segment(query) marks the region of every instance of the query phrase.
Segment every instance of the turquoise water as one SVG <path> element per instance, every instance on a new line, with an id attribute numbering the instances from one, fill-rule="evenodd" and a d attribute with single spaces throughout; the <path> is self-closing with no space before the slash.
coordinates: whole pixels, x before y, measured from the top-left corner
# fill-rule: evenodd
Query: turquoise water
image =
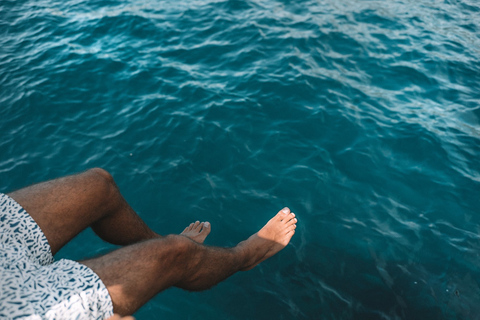
<path id="1" fill-rule="evenodd" d="M 232 246 L 260 228 L 278 209 L 288 205 L 299 217 L 297 232 L 288 248 L 253 270 L 236 275 L 211 290 L 195 294 L 172 289 L 158 295 L 135 315 L 138 319 L 480 319 L 480 119 L 480 4 L 474 0 L 407 0 L 383 1 L 336 0 L 228 0 L 154 1 L 148 0 L 92 1 L 64 0 L 0 1 L 0 167 L 1 191 L 5 192 L 33 183 L 99 166 L 110 171 L 130 204 L 154 229 L 163 234 L 179 232 L 192 220 L 209 220 L 214 228 L 206 242 L 211 245 Z M 87 230 L 57 255 L 77 260 L 113 249 Z"/>

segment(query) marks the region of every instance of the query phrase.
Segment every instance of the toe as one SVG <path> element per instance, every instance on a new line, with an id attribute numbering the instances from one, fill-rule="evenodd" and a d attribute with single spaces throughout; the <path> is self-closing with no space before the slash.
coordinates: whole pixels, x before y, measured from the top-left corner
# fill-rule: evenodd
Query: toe
<path id="1" fill-rule="evenodd" d="M 285 219 L 285 217 L 287 217 L 290 212 L 290 209 L 287 207 L 284 208 L 278 212 L 276 216 L 275 217 L 276 219 L 281 220 Z"/>
<path id="2" fill-rule="evenodd" d="M 204 233 L 208 235 L 210 233 L 211 229 L 211 224 L 208 222 L 204 222 L 203 225 L 203 229 L 202 227 L 201 233 Z"/>
<path id="3" fill-rule="evenodd" d="M 196 230 L 199 229 L 200 225 L 200 221 L 196 221 L 195 224 L 194 224 L 192 229 Z"/>
<path id="4" fill-rule="evenodd" d="M 296 228 L 296 225 L 294 224 L 290 226 L 288 226 L 285 230 L 285 234 L 289 234 L 290 232 L 294 232 Z"/>
<path id="5" fill-rule="evenodd" d="M 295 218 L 293 218 L 288 221 L 286 223 L 287 226 L 294 224 L 298 223 L 297 222 L 297 219 Z"/>
<path id="6" fill-rule="evenodd" d="M 211 229 L 211 225 L 208 221 L 204 223 L 204 224 L 202 232 L 203 230 L 210 231 Z"/>

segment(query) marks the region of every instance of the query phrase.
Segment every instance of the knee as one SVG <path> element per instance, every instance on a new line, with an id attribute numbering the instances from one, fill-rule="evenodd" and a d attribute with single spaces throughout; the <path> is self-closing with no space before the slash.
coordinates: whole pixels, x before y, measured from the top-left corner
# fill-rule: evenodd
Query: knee
<path id="1" fill-rule="evenodd" d="M 198 244 L 193 241 L 185 236 L 177 235 L 169 235 L 165 237 L 158 243 L 159 247 L 159 251 L 166 254 L 159 255 L 159 263 L 164 264 L 168 261 L 178 266 L 181 265 L 185 266 L 195 260 L 195 254 L 198 250 Z"/>
<path id="2" fill-rule="evenodd" d="M 110 194 L 110 192 L 116 189 L 116 185 L 114 181 L 113 176 L 107 171 L 101 168 L 93 168 L 86 171 L 85 174 L 89 176 L 93 180 L 91 185 L 95 185 L 99 187 L 102 194 Z"/>
<path id="3" fill-rule="evenodd" d="M 87 174 L 88 173 L 97 177 L 97 178 L 105 180 L 105 182 L 110 183 L 114 183 L 114 181 L 113 177 L 109 172 L 104 169 L 97 167 L 95 168 L 94 168 L 87 170 Z"/>
<path id="4" fill-rule="evenodd" d="M 188 238 L 184 236 L 180 235 L 166 235 L 168 236 L 164 237 L 166 245 L 174 252 L 179 254 L 180 255 L 186 255 L 190 254 L 195 250 L 196 244 L 195 242 Z"/>

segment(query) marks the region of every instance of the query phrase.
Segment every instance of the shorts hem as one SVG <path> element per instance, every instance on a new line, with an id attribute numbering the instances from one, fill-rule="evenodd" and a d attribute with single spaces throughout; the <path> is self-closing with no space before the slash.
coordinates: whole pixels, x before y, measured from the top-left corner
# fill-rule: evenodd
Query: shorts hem
<path id="1" fill-rule="evenodd" d="M 10 205 L 12 207 L 17 207 L 21 210 L 17 210 L 16 214 L 21 215 L 25 222 L 32 224 L 38 227 L 36 231 L 41 239 L 40 238 L 41 242 L 39 247 L 41 251 L 41 254 L 36 253 L 34 257 L 43 265 L 50 264 L 54 262 L 54 258 L 52 252 L 51 247 L 46 236 L 40 226 L 33 218 L 25 209 L 22 205 L 10 196 L 4 193 L 0 193 L 0 199 L 11 202 Z M 32 230 L 25 230 L 25 232 L 32 232 Z"/>
<path id="2" fill-rule="evenodd" d="M 102 280 L 94 270 L 82 263 L 77 261 L 66 259 L 61 259 L 60 261 L 64 260 L 72 262 L 79 265 L 80 267 L 84 268 L 90 272 L 98 281 L 102 288 L 103 289 L 109 294 L 106 296 L 108 300 L 109 308 L 108 312 L 106 312 L 106 318 L 113 316 L 114 312 L 113 311 L 113 302 L 111 298 L 110 293 L 105 285 Z"/>

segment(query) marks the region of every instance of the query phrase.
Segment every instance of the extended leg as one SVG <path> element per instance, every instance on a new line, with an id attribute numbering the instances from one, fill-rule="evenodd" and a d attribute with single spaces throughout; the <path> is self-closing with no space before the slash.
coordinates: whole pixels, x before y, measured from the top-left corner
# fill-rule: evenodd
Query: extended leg
<path id="1" fill-rule="evenodd" d="M 169 236 L 159 239 L 155 239 L 125 247 L 101 257 L 81 262 L 98 274 L 110 293 L 114 307 L 114 312 L 124 315 L 132 314 L 150 299 L 159 292 L 173 286 L 179 287 L 187 290 L 203 290 L 209 288 L 238 271 L 250 269 L 262 261 L 270 257 L 285 247 L 295 232 L 296 220 L 293 214 L 286 207 L 269 221 L 261 230 L 233 248 L 225 248 L 209 247 L 198 243 L 184 236 Z"/>
<path id="2" fill-rule="evenodd" d="M 53 255 L 57 252 L 69 241 L 83 230 L 89 226 L 104 240 L 114 244 L 125 245 L 148 239 L 160 237 L 149 228 L 126 202 L 120 193 L 111 175 L 103 169 L 95 168 L 82 173 L 30 186 L 8 194 L 14 199 L 32 216 L 44 233 L 51 247 Z"/>

